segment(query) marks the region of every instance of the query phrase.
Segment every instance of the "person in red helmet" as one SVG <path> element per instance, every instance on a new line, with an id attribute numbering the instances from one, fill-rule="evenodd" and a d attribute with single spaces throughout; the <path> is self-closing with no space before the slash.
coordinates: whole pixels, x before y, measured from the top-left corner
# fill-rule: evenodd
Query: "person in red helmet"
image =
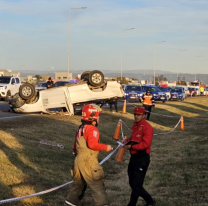
<path id="1" fill-rule="evenodd" d="M 132 189 L 132 191 L 130 199 L 128 206 L 136 206 L 139 196 L 143 198 L 146 202 L 145 206 L 156 206 L 156 201 L 152 199 L 151 195 L 143 188 L 143 184 L 145 177 L 150 161 L 151 143 L 152 145 L 153 132 L 154 132 L 152 127 L 145 119 L 145 109 L 138 107 L 136 107 L 134 111 L 134 117 L 135 121 L 134 124 L 132 128 L 132 132 L 130 138 L 123 140 L 123 142 L 127 142 L 130 140 L 135 141 L 133 142 L 138 142 L 138 144 L 130 145 L 124 145 L 125 149 L 130 150 L 131 157 L 130 160 L 128 167 L 129 184 Z"/>
<path id="2" fill-rule="evenodd" d="M 73 148 L 75 156 L 74 167 L 71 172 L 72 177 L 74 181 L 72 184 L 72 187 L 65 201 L 65 206 L 77 206 L 79 202 L 84 196 L 85 191 L 88 185 L 91 189 L 93 198 L 96 206 L 108 206 L 108 200 L 102 179 L 104 178 L 104 173 L 103 168 L 99 165 L 98 158 L 99 151 L 106 151 L 108 152 L 114 149 L 112 147 L 111 145 L 100 144 L 99 133 L 97 127 L 99 120 L 99 114 L 101 113 L 102 109 L 98 106 L 94 104 L 89 104 L 84 106 L 82 110 L 82 117 L 81 121 L 82 123 L 79 127 L 76 133 L 75 137 L 74 148 Z"/>

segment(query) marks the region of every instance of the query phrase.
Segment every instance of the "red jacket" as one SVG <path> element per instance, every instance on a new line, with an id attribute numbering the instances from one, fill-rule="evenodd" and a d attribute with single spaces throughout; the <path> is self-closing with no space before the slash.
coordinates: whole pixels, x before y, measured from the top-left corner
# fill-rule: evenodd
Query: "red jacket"
<path id="1" fill-rule="evenodd" d="M 135 141 L 140 143 L 138 144 L 132 145 L 132 149 L 130 151 L 131 154 L 136 154 L 137 152 L 137 150 L 142 150 L 146 149 L 146 153 L 150 154 L 151 150 L 151 147 L 153 135 L 154 132 L 152 127 L 144 118 L 142 121 L 138 123 L 134 122 L 134 127 L 133 125 L 132 130 L 131 137 L 126 140 L 130 140 Z"/>
<path id="2" fill-rule="evenodd" d="M 107 145 L 103 144 L 100 144 L 99 133 L 98 129 L 95 126 L 91 125 L 85 125 L 83 129 L 83 135 L 86 141 L 89 148 L 90 149 L 94 150 L 95 151 L 99 151 L 103 150 L 106 151 L 107 149 Z M 76 132 L 75 139 L 73 150 L 76 156 L 77 153 L 76 150 L 76 144 L 77 136 L 78 138 L 80 134 L 81 136 L 81 129 L 80 129 Z"/>

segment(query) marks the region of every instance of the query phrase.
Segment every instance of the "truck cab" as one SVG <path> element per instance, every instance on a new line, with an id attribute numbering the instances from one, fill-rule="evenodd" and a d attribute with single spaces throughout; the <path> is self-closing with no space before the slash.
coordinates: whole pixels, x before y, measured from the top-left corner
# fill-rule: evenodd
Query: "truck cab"
<path id="1" fill-rule="evenodd" d="M 19 92 L 19 88 L 21 85 L 21 83 L 19 77 L 9 76 L 0 76 L 0 98 L 1 98 L 7 101 L 9 96 L 12 96 Z"/>
<path id="2" fill-rule="evenodd" d="M 140 96 L 141 98 L 143 94 L 142 89 L 142 87 L 137 85 L 126 85 L 124 88 L 124 92 L 125 96 L 124 97 L 127 101 L 128 99 L 135 100 L 139 100 L 140 98 Z"/>

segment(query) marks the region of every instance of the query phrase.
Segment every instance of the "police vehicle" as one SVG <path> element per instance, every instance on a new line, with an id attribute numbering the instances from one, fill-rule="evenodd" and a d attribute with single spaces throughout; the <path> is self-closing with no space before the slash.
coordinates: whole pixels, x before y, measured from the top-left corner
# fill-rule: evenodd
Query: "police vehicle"
<path id="1" fill-rule="evenodd" d="M 151 95 L 152 94 L 155 101 L 162 101 L 164 104 L 168 99 L 168 98 L 166 94 L 156 87 L 148 86 L 142 86 L 143 93 L 146 93 L 146 91 L 150 91 Z"/>
<path id="2" fill-rule="evenodd" d="M 170 91 L 171 95 L 170 99 L 173 100 L 177 100 L 184 101 L 185 97 L 185 93 L 183 89 L 184 88 L 174 87 L 176 88 L 171 88 Z"/>
<path id="3" fill-rule="evenodd" d="M 129 100 L 129 99 L 134 100 L 139 100 L 140 98 L 140 96 L 141 98 L 143 94 L 142 89 L 142 87 L 137 85 L 126 85 L 124 88 L 124 95 L 125 93 L 124 99 Z"/>
<path id="4" fill-rule="evenodd" d="M 165 93 L 167 96 L 167 100 L 171 99 L 170 98 L 170 92 L 168 88 L 166 87 L 158 87 L 158 89 Z"/>

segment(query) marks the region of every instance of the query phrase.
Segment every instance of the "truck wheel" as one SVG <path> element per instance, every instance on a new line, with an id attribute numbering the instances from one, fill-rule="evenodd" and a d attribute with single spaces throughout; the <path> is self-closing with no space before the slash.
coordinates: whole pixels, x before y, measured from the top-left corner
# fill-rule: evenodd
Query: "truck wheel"
<path id="1" fill-rule="evenodd" d="M 93 86 L 99 86 L 103 83 L 104 79 L 104 76 L 102 72 L 98 70 L 93 70 L 95 71 L 90 72 L 89 77 L 89 84 Z"/>
<path id="2" fill-rule="evenodd" d="M 88 83 L 90 71 L 86 71 L 84 72 L 83 72 L 81 76 L 81 80 L 87 81 Z"/>
<path id="3" fill-rule="evenodd" d="M 27 100 L 33 98 L 35 95 L 35 89 L 33 85 L 28 83 L 21 85 L 19 89 L 19 94 L 22 99 Z"/>
<path id="4" fill-rule="evenodd" d="M 165 103 L 167 101 L 163 100 L 162 103 Z"/>
<path id="5" fill-rule="evenodd" d="M 5 101 L 9 102 L 8 101 L 10 95 L 11 97 L 11 92 L 9 91 L 7 91 L 7 96 L 6 94 Z"/>

